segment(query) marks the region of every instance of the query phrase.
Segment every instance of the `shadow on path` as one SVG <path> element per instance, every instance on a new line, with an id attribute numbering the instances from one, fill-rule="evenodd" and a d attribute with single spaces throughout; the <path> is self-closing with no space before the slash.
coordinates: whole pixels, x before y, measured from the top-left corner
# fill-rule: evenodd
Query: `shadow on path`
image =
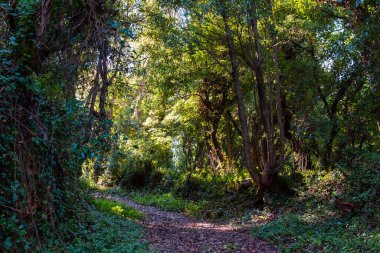
<path id="1" fill-rule="evenodd" d="M 124 203 L 145 214 L 145 218 L 138 222 L 146 228 L 146 240 L 150 243 L 150 252 L 163 252 L 167 253 L 188 252 L 195 252 L 199 253 L 208 252 L 214 252 L 257 253 L 268 253 L 277 252 L 276 248 L 261 240 L 250 235 L 249 227 L 241 227 L 235 228 L 231 226 L 223 224 L 219 224 L 201 219 L 192 218 L 181 213 L 165 211 L 155 207 L 145 206 L 134 202 L 125 197 L 110 195 L 105 195 L 95 194 L 96 197 L 102 196 L 108 199 Z"/>

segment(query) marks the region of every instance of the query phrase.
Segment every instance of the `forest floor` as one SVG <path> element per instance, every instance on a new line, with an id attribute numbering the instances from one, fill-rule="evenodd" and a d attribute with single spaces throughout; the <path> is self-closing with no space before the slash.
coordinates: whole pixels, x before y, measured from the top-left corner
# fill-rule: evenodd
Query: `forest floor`
<path id="1" fill-rule="evenodd" d="M 144 214 L 144 218 L 138 221 L 145 229 L 145 239 L 149 244 L 149 252 L 156 252 L 233 252 L 237 253 L 254 252 L 278 252 L 275 247 L 259 239 L 252 236 L 250 232 L 250 227 L 241 225 L 230 225 L 202 219 L 190 217 L 182 213 L 163 210 L 156 207 L 147 206 L 136 203 L 124 196 L 120 196 L 108 194 L 107 195 L 96 193 L 94 197 L 100 197 L 119 202 L 131 207 Z"/>

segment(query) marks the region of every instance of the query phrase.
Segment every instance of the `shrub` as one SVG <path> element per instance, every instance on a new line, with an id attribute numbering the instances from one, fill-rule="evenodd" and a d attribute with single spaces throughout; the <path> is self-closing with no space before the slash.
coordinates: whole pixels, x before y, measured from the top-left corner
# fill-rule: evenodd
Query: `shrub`
<path id="1" fill-rule="evenodd" d="M 154 170 L 150 175 L 148 181 L 149 187 L 153 187 L 152 188 L 159 186 L 163 179 L 165 174 L 163 171 L 159 170 Z"/>
<path id="2" fill-rule="evenodd" d="M 348 198 L 352 199 L 360 208 L 360 212 L 365 215 L 371 225 L 374 226 L 380 227 L 380 198 L 379 200 L 380 192 L 380 154 L 365 154 L 355 160 L 353 169 L 347 172 L 347 179 L 344 183 L 345 190 L 344 195 Z"/>
<path id="3" fill-rule="evenodd" d="M 286 214 L 277 220 L 269 222 L 259 226 L 254 226 L 252 233 L 270 242 L 279 246 L 279 252 L 380 252 L 380 230 L 367 231 L 366 233 L 361 232 L 358 220 L 341 220 L 334 218 L 323 217 L 323 218 L 310 214 L 299 215 L 295 214 Z"/>

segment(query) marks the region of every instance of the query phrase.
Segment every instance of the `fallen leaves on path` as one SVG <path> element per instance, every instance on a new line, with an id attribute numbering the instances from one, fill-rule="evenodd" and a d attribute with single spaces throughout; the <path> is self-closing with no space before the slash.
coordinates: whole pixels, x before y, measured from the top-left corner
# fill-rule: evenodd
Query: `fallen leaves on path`
<path id="1" fill-rule="evenodd" d="M 139 223 L 146 228 L 146 239 L 149 243 L 151 252 L 177 253 L 184 252 L 191 252 L 204 253 L 208 252 L 245 253 L 266 253 L 277 252 L 276 248 L 259 239 L 253 237 L 250 233 L 249 228 L 245 227 L 234 227 L 224 224 L 220 224 L 201 219 L 192 218 L 181 213 L 166 211 L 153 207 L 141 205 L 134 202 L 125 197 L 107 195 L 105 197 L 111 200 L 118 201 L 128 205 L 145 214 L 145 218 Z"/>

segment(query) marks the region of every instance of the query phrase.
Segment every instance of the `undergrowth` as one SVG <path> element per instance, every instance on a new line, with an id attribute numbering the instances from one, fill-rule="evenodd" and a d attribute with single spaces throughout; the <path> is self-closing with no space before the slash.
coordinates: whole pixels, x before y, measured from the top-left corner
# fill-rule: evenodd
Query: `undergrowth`
<path id="1" fill-rule="evenodd" d="M 299 189 L 296 196 L 289 198 L 278 198 L 269 209 L 277 213 L 278 219 L 257 224 L 253 228 L 253 234 L 262 238 L 271 243 L 279 246 L 280 252 L 380 252 L 380 233 L 379 204 L 378 195 L 380 191 L 379 169 L 380 165 L 380 156 L 370 154 L 362 157 L 353 163 L 355 169 L 342 166 L 332 171 L 315 173 L 310 171 L 307 177 L 307 187 Z M 354 205 L 354 210 L 350 212 L 343 212 L 334 206 L 334 200 L 337 196 Z"/>
<path id="2" fill-rule="evenodd" d="M 128 219 L 122 218 L 119 216 L 108 213 L 108 211 L 104 212 L 97 210 L 93 210 L 88 213 L 88 222 L 89 227 L 83 226 L 79 230 L 80 232 L 74 241 L 67 246 L 65 252 L 124 252 L 129 253 L 148 252 L 147 244 L 142 241 L 143 231 L 141 226 L 134 222 Z M 57 251 L 49 251 L 53 253 Z"/>
<path id="3" fill-rule="evenodd" d="M 361 225 L 359 219 L 351 219 L 329 218 L 326 219 L 308 214 L 299 214 L 289 213 L 276 220 L 260 225 L 255 226 L 252 230 L 253 234 L 268 241 L 269 242 L 278 246 L 280 252 L 380 252 L 380 230 L 369 231 Z"/>
<path id="4" fill-rule="evenodd" d="M 122 203 L 105 199 L 101 199 L 91 198 L 91 203 L 99 210 L 106 213 L 113 215 L 119 216 L 133 220 L 138 220 L 144 217 L 144 215 L 138 211 L 133 208 Z"/>
<path id="5" fill-rule="evenodd" d="M 162 193 L 140 192 L 132 192 L 128 194 L 129 198 L 134 201 L 141 204 L 146 205 L 158 207 L 168 211 L 180 211 L 193 216 L 200 216 L 204 203 L 200 202 L 197 202 L 185 199 L 175 196 L 171 193 Z"/>

